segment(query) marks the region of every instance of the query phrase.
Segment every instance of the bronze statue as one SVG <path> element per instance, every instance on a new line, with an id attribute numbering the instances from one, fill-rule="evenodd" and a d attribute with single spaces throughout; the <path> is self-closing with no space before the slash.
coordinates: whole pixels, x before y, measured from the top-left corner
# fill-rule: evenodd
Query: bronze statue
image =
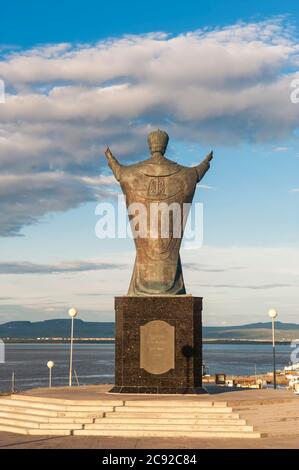
<path id="1" fill-rule="evenodd" d="M 129 296 L 142 296 L 179 295 L 186 294 L 179 252 L 184 229 L 183 212 L 183 204 L 191 204 L 197 183 L 202 179 L 209 168 L 214 152 L 209 153 L 205 159 L 198 165 L 190 168 L 180 165 L 164 157 L 169 138 L 167 133 L 158 129 L 148 135 L 148 142 L 151 154 L 150 159 L 131 165 L 121 165 L 113 155 L 108 146 L 105 152 L 108 163 L 121 187 L 126 199 L 127 208 L 137 203 L 142 203 L 150 214 L 150 205 L 164 203 L 170 207 L 174 202 L 181 210 L 175 215 L 173 211 L 168 213 L 173 222 L 166 237 L 160 234 L 153 237 L 148 224 L 145 236 L 134 237 L 136 249 L 136 256 L 134 268 L 128 293 Z M 173 223 L 176 216 L 180 218 L 182 230 L 179 234 L 174 234 Z M 132 225 L 132 215 L 129 211 L 129 216 Z"/>

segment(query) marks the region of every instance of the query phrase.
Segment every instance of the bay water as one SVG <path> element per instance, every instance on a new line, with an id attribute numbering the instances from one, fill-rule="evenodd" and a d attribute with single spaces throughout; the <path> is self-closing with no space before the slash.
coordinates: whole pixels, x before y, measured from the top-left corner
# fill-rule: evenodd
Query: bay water
<path id="1" fill-rule="evenodd" d="M 15 375 L 15 389 L 19 391 L 36 387 L 43 387 L 48 386 L 49 371 L 46 363 L 51 360 L 55 363 L 52 373 L 52 386 L 64 386 L 68 384 L 69 359 L 70 348 L 69 344 L 38 344 L 5 344 L 5 363 L 0 364 L 0 392 L 6 392 L 11 390 L 11 380 L 13 371 Z M 203 348 L 204 360 L 210 374 L 223 373 L 230 375 L 252 375 L 272 371 L 272 344 L 204 344 Z M 114 379 L 114 343 L 98 344 L 74 344 L 74 357 L 73 364 L 77 374 L 80 385 L 88 384 L 113 383 Z M 277 369 L 281 369 L 290 363 L 290 356 L 293 350 L 290 345 L 277 345 L 276 352 Z"/>

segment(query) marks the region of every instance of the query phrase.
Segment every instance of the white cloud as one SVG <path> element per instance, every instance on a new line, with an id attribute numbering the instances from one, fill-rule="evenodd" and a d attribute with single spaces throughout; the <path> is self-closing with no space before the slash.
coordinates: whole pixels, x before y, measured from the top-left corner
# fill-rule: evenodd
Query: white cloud
<path id="1" fill-rule="evenodd" d="M 275 152 L 285 152 L 291 149 L 288 147 L 277 147 L 272 150 Z"/>
<path id="2" fill-rule="evenodd" d="M 69 273 L 74 273 L 99 270 L 105 270 L 122 269 L 125 267 L 118 263 L 116 264 L 108 263 L 104 263 L 100 261 L 70 261 L 68 262 L 64 262 L 55 265 L 51 264 L 39 264 L 28 262 L 0 262 L 0 275 L 23 274 L 46 274 Z"/>
<path id="3" fill-rule="evenodd" d="M 100 176 L 96 178 L 78 176 L 59 171 L 55 172 L 49 172 L 25 174 L 10 174 L 0 175 L 1 235 L 17 235 L 21 226 L 35 223 L 38 218 L 48 212 L 61 212 L 80 205 L 85 200 L 95 200 L 98 198 L 103 198 L 114 197 L 114 193 L 111 192 L 108 177 Z"/>
<path id="4" fill-rule="evenodd" d="M 40 216 L 50 211 L 66 210 L 83 202 L 93 200 L 101 194 L 97 180 L 91 181 L 104 167 L 103 149 L 108 142 L 120 158 L 133 160 L 146 152 L 145 136 L 152 127 L 159 126 L 168 130 L 171 137 L 192 142 L 204 142 L 210 145 L 255 141 L 265 142 L 290 136 L 298 124 L 299 107 L 292 104 L 289 98 L 291 81 L 298 63 L 299 47 L 292 30 L 279 19 L 266 22 L 236 25 L 211 31 L 202 30 L 174 36 L 161 33 L 111 39 L 94 44 L 54 44 L 21 51 L 14 49 L 0 60 L 0 77 L 4 79 L 6 87 L 6 103 L 0 107 L 0 167 L 3 187 L 8 187 L 14 175 L 23 175 L 13 181 L 14 197 L 4 197 L 0 205 L 2 235 L 17 234 L 23 225 L 36 222 Z M 17 202 L 21 204 L 23 217 L 19 216 Z"/>
<path id="5" fill-rule="evenodd" d="M 198 184 L 198 187 L 202 189 L 210 190 L 214 190 L 215 188 L 209 185 L 202 184 Z"/>

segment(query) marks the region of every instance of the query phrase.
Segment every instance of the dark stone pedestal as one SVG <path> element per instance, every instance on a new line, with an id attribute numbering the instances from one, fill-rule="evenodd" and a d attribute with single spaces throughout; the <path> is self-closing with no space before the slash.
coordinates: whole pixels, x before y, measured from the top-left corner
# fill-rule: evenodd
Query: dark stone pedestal
<path id="1" fill-rule="evenodd" d="M 121 393 L 163 393 L 167 394 L 178 393 L 206 393 L 202 386 L 202 298 L 187 296 L 141 297 L 124 296 L 115 298 L 116 328 L 115 385 L 110 392 Z"/>

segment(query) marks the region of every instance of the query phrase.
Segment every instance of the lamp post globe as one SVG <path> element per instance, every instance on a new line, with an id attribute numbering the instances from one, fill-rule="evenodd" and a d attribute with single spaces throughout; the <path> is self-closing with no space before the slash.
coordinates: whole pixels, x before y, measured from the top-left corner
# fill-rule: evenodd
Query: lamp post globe
<path id="1" fill-rule="evenodd" d="M 53 361 L 48 361 L 47 363 L 47 367 L 50 369 L 52 369 L 54 366 L 55 365 Z"/>
<path id="2" fill-rule="evenodd" d="M 268 311 L 268 313 L 269 317 L 274 320 L 278 317 L 278 313 L 276 309 L 272 308 Z"/>
<path id="3" fill-rule="evenodd" d="M 78 313 L 77 309 L 74 308 L 70 308 L 68 312 L 68 313 L 71 318 L 75 318 L 76 317 Z"/>

